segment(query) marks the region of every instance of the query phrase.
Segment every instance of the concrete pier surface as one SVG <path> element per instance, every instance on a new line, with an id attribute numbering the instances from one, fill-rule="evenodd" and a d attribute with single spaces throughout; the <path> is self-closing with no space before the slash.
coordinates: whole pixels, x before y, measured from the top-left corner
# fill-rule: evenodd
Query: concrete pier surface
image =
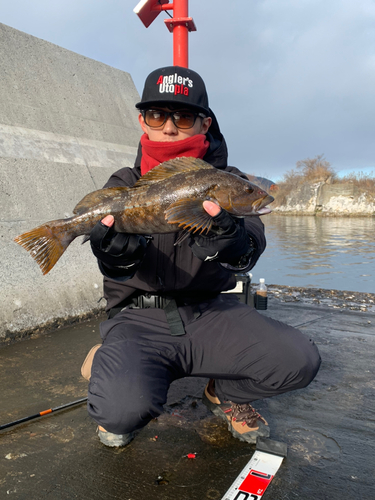
<path id="1" fill-rule="evenodd" d="M 85 404 L 51 414 L 0 432 L 0 498 L 30 499 L 83 500 L 220 500 L 253 454 L 255 447 L 238 441 L 230 435 L 224 423 L 212 415 L 200 401 L 206 379 L 188 378 L 172 384 L 164 414 L 140 431 L 131 445 L 121 449 L 107 448 L 100 443 L 95 433 L 96 425 L 87 415 Z M 352 295 L 340 299 L 312 296 L 273 286 L 266 315 L 298 327 L 317 343 L 322 357 L 322 366 L 316 378 L 307 388 L 254 404 L 270 424 L 271 438 L 288 444 L 288 455 L 264 495 L 264 500 L 336 500 L 344 498 L 371 500 L 375 498 L 375 401 L 374 359 L 375 326 L 374 295 L 367 294 L 366 304 L 355 305 L 362 298 Z M 1 347 L 0 352 L 1 388 L 0 425 L 86 396 L 87 383 L 80 376 L 80 366 L 88 350 L 99 341 L 98 324 L 104 317 L 91 320 Z M 187 458 L 188 453 L 196 453 L 196 459 Z"/>

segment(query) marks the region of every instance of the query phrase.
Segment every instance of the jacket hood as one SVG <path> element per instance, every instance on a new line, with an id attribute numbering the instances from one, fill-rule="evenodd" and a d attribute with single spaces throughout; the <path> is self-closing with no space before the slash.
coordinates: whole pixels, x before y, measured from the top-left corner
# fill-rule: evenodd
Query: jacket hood
<path id="1" fill-rule="evenodd" d="M 206 136 L 210 144 L 208 151 L 203 159 L 215 167 L 221 169 L 223 169 L 228 166 L 228 151 L 225 139 L 220 130 L 220 128 L 216 116 L 210 108 L 210 115 L 209 115 L 212 119 L 212 123 L 208 132 Z"/>

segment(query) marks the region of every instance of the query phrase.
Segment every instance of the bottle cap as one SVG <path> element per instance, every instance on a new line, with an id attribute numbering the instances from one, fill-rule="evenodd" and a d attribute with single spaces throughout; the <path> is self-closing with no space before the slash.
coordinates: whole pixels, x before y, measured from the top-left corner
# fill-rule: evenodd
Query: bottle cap
<path id="1" fill-rule="evenodd" d="M 261 283 L 265 283 L 265 279 L 264 278 L 260 278 L 259 281 Z"/>

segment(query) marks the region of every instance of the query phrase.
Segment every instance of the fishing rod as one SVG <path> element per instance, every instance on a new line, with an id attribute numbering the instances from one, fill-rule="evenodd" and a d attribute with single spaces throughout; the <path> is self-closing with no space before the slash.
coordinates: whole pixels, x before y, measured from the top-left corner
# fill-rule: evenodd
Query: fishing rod
<path id="1" fill-rule="evenodd" d="M 17 420 L 8 423 L 3 425 L 0 425 L 0 431 L 2 430 L 27 421 L 46 415 L 54 412 L 60 410 L 76 405 L 80 404 L 86 401 L 87 401 L 87 397 L 66 404 L 45 410 L 33 415 Z"/>

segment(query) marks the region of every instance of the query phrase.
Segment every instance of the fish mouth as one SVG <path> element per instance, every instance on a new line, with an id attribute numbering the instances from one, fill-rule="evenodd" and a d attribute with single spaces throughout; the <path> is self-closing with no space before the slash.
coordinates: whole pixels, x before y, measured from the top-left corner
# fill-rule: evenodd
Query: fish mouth
<path id="1" fill-rule="evenodd" d="M 272 210 L 271 209 L 267 207 L 267 205 L 273 202 L 274 200 L 275 199 L 271 196 L 267 194 L 262 198 L 253 203 L 253 207 L 255 215 L 264 215 L 272 212 Z"/>

